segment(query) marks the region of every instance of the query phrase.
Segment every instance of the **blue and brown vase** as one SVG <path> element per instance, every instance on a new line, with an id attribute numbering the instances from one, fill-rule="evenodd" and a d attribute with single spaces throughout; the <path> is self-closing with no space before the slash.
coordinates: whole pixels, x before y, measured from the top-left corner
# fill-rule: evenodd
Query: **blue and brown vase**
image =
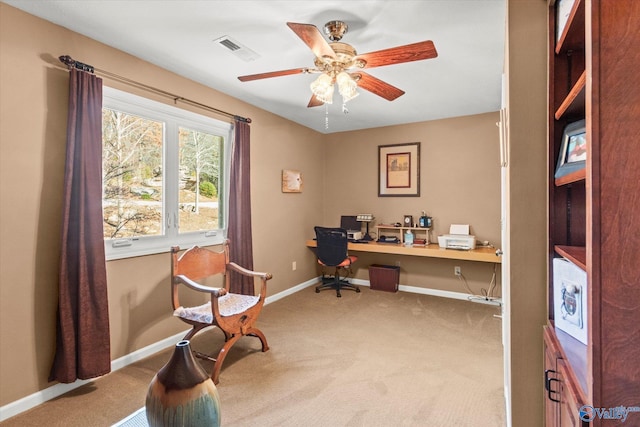
<path id="1" fill-rule="evenodd" d="M 159 370 L 150 383 L 146 399 L 146 415 L 150 427 L 204 426 L 211 427 L 219 427 L 221 421 L 219 396 L 215 385 L 207 373 L 195 359 L 191 351 L 189 340 L 184 340 L 177 343 L 173 355 L 167 364 Z"/>

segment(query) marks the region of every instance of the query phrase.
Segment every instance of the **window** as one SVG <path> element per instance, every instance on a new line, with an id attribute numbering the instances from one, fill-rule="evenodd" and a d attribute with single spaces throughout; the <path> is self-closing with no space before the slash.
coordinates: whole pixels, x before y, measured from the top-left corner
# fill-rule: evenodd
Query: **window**
<path id="1" fill-rule="evenodd" d="M 110 88 L 103 87 L 103 211 L 105 244 L 107 260 L 168 251 L 171 246 L 178 245 L 187 247 L 195 244 L 208 245 L 222 242 L 225 228 L 231 141 L 231 124 Z"/>

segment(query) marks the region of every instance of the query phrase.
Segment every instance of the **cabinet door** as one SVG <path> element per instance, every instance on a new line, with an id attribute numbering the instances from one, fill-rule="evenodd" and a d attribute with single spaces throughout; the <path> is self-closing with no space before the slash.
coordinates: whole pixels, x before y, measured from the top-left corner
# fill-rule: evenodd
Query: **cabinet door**
<path id="1" fill-rule="evenodd" d="M 545 421 L 546 427 L 556 427 L 560 426 L 560 414 L 561 388 L 560 379 L 557 366 L 557 361 L 560 360 L 561 355 L 556 342 L 553 338 L 553 332 L 548 326 L 544 328 L 543 338 L 544 352 L 544 383 Z"/>
<path id="2" fill-rule="evenodd" d="M 567 365 L 564 359 L 556 359 L 556 365 L 560 382 L 560 403 L 559 408 L 560 426 L 565 427 L 582 427 L 583 423 L 580 417 L 579 413 L 582 403 L 578 402 L 577 392 L 574 384 L 570 381 L 568 381 L 569 377 L 567 370 Z"/>
<path id="3" fill-rule="evenodd" d="M 557 381 L 556 356 L 552 349 L 547 347 L 545 339 L 544 365 L 545 373 L 545 394 L 544 398 L 545 406 L 545 423 L 546 427 L 556 427 L 560 426 L 560 415 L 559 406 L 560 393 L 557 393 L 560 389 L 559 381 Z"/>

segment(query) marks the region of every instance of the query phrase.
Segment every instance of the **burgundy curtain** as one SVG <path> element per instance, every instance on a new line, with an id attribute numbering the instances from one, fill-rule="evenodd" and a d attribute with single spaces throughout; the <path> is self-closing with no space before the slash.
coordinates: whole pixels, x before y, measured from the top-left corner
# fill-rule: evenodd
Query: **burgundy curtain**
<path id="1" fill-rule="evenodd" d="M 250 162 L 250 125 L 242 120 L 235 120 L 235 138 L 232 153 L 230 176 L 229 215 L 228 228 L 228 237 L 230 241 L 230 260 L 248 269 L 253 269 L 252 231 L 251 222 Z M 253 279 L 232 272 L 230 277 L 231 285 L 231 292 L 243 294 L 254 294 Z"/>
<path id="2" fill-rule="evenodd" d="M 110 342 L 105 258 L 103 234 L 102 199 L 102 80 L 90 73 L 72 69 L 70 75 L 66 165 L 64 187 L 63 216 L 59 281 L 59 298 L 57 322 L 56 352 L 49 380 L 69 383 L 79 379 L 93 378 L 110 372 Z"/>

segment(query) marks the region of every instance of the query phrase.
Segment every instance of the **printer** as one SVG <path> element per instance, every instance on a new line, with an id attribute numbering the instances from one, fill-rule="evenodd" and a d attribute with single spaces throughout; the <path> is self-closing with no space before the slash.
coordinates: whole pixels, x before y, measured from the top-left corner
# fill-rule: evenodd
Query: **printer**
<path id="1" fill-rule="evenodd" d="M 351 230 L 347 230 L 347 234 L 348 240 L 361 240 L 363 237 L 363 233 L 360 231 Z"/>
<path id="2" fill-rule="evenodd" d="M 363 235 L 361 229 L 362 227 L 357 215 L 342 215 L 340 222 L 340 228 L 345 229 L 347 233 L 348 240 L 359 240 L 363 238 Z"/>
<path id="3" fill-rule="evenodd" d="M 470 226 L 467 224 L 451 224 L 449 234 L 438 236 L 438 243 L 441 248 L 451 249 L 466 250 L 475 249 L 476 243 L 475 236 L 469 235 Z"/>

